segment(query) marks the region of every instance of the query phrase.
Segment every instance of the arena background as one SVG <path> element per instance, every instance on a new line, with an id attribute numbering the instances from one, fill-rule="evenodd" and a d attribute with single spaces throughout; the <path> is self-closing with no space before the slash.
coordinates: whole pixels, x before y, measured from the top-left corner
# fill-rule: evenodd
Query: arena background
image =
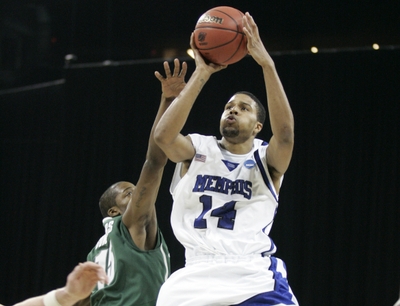
<path id="1" fill-rule="evenodd" d="M 278 248 L 277 255 L 287 263 L 289 281 L 302 306 L 339 305 L 393 305 L 399 295 L 400 278 L 399 261 L 400 256 L 399 155 L 399 48 L 391 38 L 378 51 L 364 45 L 335 48 L 327 45 L 318 54 L 312 54 L 302 45 L 280 49 L 276 32 L 271 39 L 274 43 L 271 52 L 295 115 L 295 147 L 292 161 L 281 189 L 280 206 L 271 235 Z M 144 160 L 149 132 L 160 100 L 160 83 L 154 76 L 154 70 L 162 71 L 163 56 L 157 52 L 150 56 L 120 54 L 109 57 L 119 47 L 101 26 L 98 34 L 110 39 L 92 52 L 76 42 L 77 60 L 65 63 L 56 52 L 50 52 L 57 60 L 44 67 L 28 69 L 2 66 L 4 86 L 0 91 L 0 158 L 1 252 L 0 303 L 7 305 L 63 285 L 67 275 L 78 262 L 85 260 L 87 254 L 103 233 L 97 199 L 110 184 L 122 180 L 136 181 Z M 224 104 L 236 90 L 249 90 L 262 99 L 266 99 L 261 69 L 249 56 L 241 61 L 212 76 L 195 105 L 183 133 L 195 132 L 218 135 L 219 118 Z M 173 271 L 185 265 L 183 249 L 175 239 L 170 227 L 169 218 L 172 203 L 168 188 L 174 165 L 168 162 L 157 202 L 158 219 L 170 249 Z M 177 11 L 171 10 L 168 17 L 160 18 L 156 26 L 162 28 L 175 24 Z M 177 57 L 188 62 L 190 75 L 194 68 L 194 61 L 175 50 Z M 259 137 L 268 140 L 271 135 L 267 122 Z M 99 24 L 99 20 L 88 13 L 87 24 Z M 263 17 L 261 7 L 253 13 L 256 19 Z M 267 17 L 278 19 L 264 5 Z M 85 20 L 76 17 L 76 27 Z M 68 54 L 70 50 L 60 48 L 59 53 Z M 220 4 L 210 1 L 206 8 Z M 127 51 L 136 47 L 128 43 Z M 262 30 L 269 28 L 263 23 Z"/>

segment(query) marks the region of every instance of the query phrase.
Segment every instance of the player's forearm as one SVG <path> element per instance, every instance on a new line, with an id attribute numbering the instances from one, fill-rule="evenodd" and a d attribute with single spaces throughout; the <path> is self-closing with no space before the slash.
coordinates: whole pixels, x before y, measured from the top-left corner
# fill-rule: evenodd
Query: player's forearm
<path id="1" fill-rule="evenodd" d="M 30 298 L 24 301 L 20 302 L 16 304 L 13 305 L 16 306 L 33 306 L 44 305 L 43 299 L 44 295 L 42 296 L 41 296 Z"/>
<path id="2" fill-rule="evenodd" d="M 57 289 L 55 293 L 55 296 L 57 300 L 60 305 L 65 306 L 73 305 L 80 300 L 79 299 L 79 298 L 70 294 L 66 289 L 64 286 L 63 288 Z"/>
<path id="3" fill-rule="evenodd" d="M 165 154 L 157 144 L 154 139 L 154 131 L 162 115 L 163 115 L 174 99 L 174 97 L 170 97 L 166 98 L 162 93 L 161 100 L 159 108 L 151 130 L 149 140 L 147 153 L 145 158 L 155 167 L 160 167 L 158 168 L 164 167 L 167 161 L 167 157 Z"/>
<path id="4" fill-rule="evenodd" d="M 272 134 L 280 141 L 293 141 L 294 133 L 294 120 L 292 111 L 282 84 L 273 63 L 263 67 L 264 78 L 267 92 L 268 108 Z"/>
<path id="5" fill-rule="evenodd" d="M 210 73 L 202 69 L 196 69 L 185 87 L 179 95 L 165 112 L 156 127 L 154 136 L 157 143 L 170 145 L 169 144 L 173 143 L 180 133 L 184 126 L 196 99 L 201 91 L 203 87 L 210 77 Z"/>
<path id="6" fill-rule="evenodd" d="M 51 298 L 48 303 L 52 303 L 55 305 L 59 304 L 60 305 L 65 306 L 69 306 L 73 305 L 80 300 L 75 297 L 70 295 L 65 289 L 65 287 L 62 288 L 58 289 L 55 290 L 52 300 Z M 49 292 L 48 294 L 31 298 L 16 304 L 13 306 L 32 306 L 45 305 L 44 303 L 45 297 L 51 293 L 53 292 Z"/>

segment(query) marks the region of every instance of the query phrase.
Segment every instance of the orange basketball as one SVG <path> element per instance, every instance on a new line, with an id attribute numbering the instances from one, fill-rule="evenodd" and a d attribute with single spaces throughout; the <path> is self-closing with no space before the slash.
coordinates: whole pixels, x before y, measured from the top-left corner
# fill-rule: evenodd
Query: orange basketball
<path id="1" fill-rule="evenodd" d="M 242 12 L 235 8 L 227 6 L 220 6 L 211 9 L 204 13 L 199 19 L 196 24 L 194 32 L 194 41 L 197 48 L 204 58 L 213 63 L 223 65 L 233 64 L 245 57 L 248 52 L 247 49 L 247 40 L 243 30 L 243 26 L 242 19 L 244 15 Z"/>

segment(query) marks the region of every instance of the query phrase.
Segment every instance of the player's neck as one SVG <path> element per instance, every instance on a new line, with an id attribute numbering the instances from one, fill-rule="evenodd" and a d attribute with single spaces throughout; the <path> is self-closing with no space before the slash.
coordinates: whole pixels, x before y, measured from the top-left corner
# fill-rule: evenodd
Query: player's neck
<path id="1" fill-rule="evenodd" d="M 248 139 L 246 142 L 238 143 L 233 142 L 223 137 L 218 143 L 221 148 L 230 152 L 230 153 L 237 154 L 246 154 L 252 150 L 253 146 L 253 139 Z"/>

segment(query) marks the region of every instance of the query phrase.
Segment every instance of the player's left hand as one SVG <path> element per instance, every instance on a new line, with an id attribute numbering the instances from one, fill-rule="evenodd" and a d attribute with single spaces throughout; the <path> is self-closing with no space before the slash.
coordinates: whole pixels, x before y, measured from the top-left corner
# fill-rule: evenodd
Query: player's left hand
<path id="1" fill-rule="evenodd" d="M 182 69 L 180 66 L 180 62 L 178 59 L 174 59 L 174 69 L 172 75 L 169 64 L 166 60 L 163 64 L 165 72 L 165 79 L 157 70 L 155 73 L 156 78 L 161 82 L 162 90 L 163 93 L 166 98 L 173 98 L 177 97 L 182 90 L 186 85 L 185 81 L 185 77 L 187 70 L 187 63 L 182 61 Z"/>
<path id="2" fill-rule="evenodd" d="M 98 282 L 107 283 L 108 279 L 106 274 L 103 268 L 99 265 L 92 262 L 84 262 L 86 263 L 81 263 L 75 267 L 73 271 L 68 275 L 66 284 L 65 289 L 68 294 L 79 300 L 86 298 L 92 291 Z"/>
<path id="3" fill-rule="evenodd" d="M 262 66 L 266 64 L 271 64 L 273 63 L 272 59 L 269 55 L 260 37 L 258 28 L 252 16 L 247 12 L 246 12 L 243 18 L 243 32 L 245 33 L 247 40 L 247 46 L 248 52 L 254 59 L 258 64 Z"/>

